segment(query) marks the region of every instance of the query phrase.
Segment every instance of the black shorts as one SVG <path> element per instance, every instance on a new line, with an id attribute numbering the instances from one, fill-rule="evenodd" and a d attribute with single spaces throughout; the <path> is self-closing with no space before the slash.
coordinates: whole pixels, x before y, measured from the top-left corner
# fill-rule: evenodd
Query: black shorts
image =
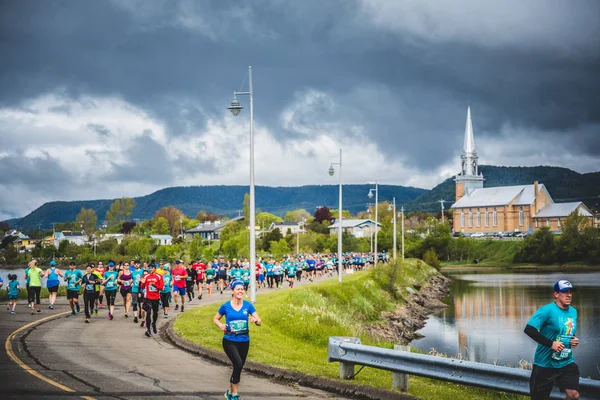
<path id="1" fill-rule="evenodd" d="M 52 286 L 47 288 L 50 293 L 57 293 L 58 289 L 58 285 L 54 286 Z"/>
<path id="2" fill-rule="evenodd" d="M 548 399 L 554 384 L 556 383 L 562 393 L 567 389 L 579 391 L 579 378 L 580 376 L 578 367 L 576 363 L 572 363 L 562 368 L 548 368 L 535 365 L 534 364 L 530 380 L 530 391 L 532 399 Z"/>
<path id="3" fill-rule="evenodd" d="M 79 295 L 79 291 L 73 290 L 67 290 L 67 299 L 78 299 Z"/>
<path id="4" fill-rule="evenodd" d="M 162 304 L 163 308 L 165 307 L 169 307 L 169 303 L 171 298 L 171 293 L 169 292 L 167 293 L 160 293 L 160 301 Z"/>
<path id="5" fill-rule="evenodd" d="M 196 284 L 203 284 L 204 282 L 204 278 L 197 278 Z"/>

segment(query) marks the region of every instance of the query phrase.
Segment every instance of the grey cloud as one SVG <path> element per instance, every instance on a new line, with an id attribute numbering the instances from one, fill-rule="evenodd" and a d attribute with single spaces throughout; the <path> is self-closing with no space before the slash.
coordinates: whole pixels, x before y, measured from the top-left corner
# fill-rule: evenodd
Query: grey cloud
<path id="1" fill-rule="evenodd" d="M 111 133 L 109 129 L 105 126 L 101 124 L 95 124 L 89 123 L 86 127 L 93 132 L 97 133 L 99 136 L 104 137 L 108 137 Z"/>
<path id="2" fill-rule="evenodd" d="M 10 185 L 13 184 L 21 184 L 46 188 L 52 186 L 69 182 L 74 178 L 73 174 L 62 167 L 57 159 L 55 159 L 46 154 L 40 157 L 28 157 L 23 154 L 10 154 L 4 157 L 0 157 L 0 171 L 4 171 L 0 176 L 0 184 Z"/>

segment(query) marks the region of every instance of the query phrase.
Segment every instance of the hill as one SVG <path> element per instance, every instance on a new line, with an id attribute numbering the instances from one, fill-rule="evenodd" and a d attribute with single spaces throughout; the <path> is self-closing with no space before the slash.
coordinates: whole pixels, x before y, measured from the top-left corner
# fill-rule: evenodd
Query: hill
<path id="1" fill-rule="evenodd" d="M 130 219 L 151 219 L 157 210 L 171 204 L 193 218 L 199 210 L 203 210 L 227 216 L 235 216 L 242 207 L 244 194 L 249 192 L 249 186 L 194 186 L 190 187 L 173 187 L 160 190 L 146 196 L 135 197 L 136 205 Z M 338 201 L 338 185 L 310 185 L 298 187 L 256 187 L 256 209 L 282 216 L 288 211 L 303 207 L 312 213 L 317 206 L 326 206 L 337 209 Z M 10 220 L 10 225 L 26 230 L 33 228 L 52 228 L 52 223 L 74 221 L 82 207 L 94 209 L 101 222 L 114 199 L 103 200 L 75 201 L 59 201 L 46 203 L 23 218 Z M 355 213 L 366 209 L 366 203 L 370 201 L 367 196 L 371 185 L 343 185 L 343 208 Z M 380 201 L 391 200 L 395 195 L 397 203 L 402 204 L 410 202 L 428 190 L 418 188 L 388 185 L 379 185 L 379 195 Z"/>
<path id="2" fill-rule="evenodd" d="M 544 184 L 555 202 L 583 201 L 588 207 L 596 209 L 600 207 L 600 172 L 581 174 L 566 168 L 546 166 L 526 167 L 511 167 L 482 165 L 478 168 L 485 178 L 484 187 L 506 186 L 531 184 L 536 180 Z M 429 211 L 439 211 L 440 207 L 439 199 L 446 200 L 445 206 L 446 210 L 454 203 L 455 195 L 455 187 L 454 178 L 449 178 L 429 191 L 412 201 L 407 207 L 408 211 L 424 210 Z"/>

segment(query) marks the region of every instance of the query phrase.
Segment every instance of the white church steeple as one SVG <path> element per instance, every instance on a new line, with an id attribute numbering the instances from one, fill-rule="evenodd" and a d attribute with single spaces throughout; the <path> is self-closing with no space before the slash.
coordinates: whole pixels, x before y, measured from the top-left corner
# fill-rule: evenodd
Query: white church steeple
<path id="1" fill-rule="evenodd" d="M 461 188 L 457 187 L 457 200 L 464 195 L 469 195 L 474 189 L 483 188 L 484 177 L 478 172 L 478 157 L 476 152 L 471 113 L 471 109 L 469 104 L 467 111 L 467 116 L 464 137 L 463 153 L 461 156 L 461 173 L 456 178 L 457 185 L 461 185 Z"/>

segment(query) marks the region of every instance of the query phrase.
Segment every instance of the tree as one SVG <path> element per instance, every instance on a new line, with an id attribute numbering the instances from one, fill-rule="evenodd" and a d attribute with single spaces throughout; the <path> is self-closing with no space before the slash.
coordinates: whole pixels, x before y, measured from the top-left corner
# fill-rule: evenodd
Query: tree
<path id="1" fill-rule="evenodd" d="M 174 207 L 175 206 L 169 205 L 171 206 L 164 207 L 158 210 L 153 218 L 157 219 L 161 217 L 165 218 L 168 224 L 170 234 L 175 237 L 181 233 L 181 227 L 182 219 L 183 215 L 181 211 Z"/>
<path id="2" fill-rule="evenodd" d="M 59 244 L 58 250 L 58 254 L 61 256 L 66 256 L 69 245 L 69 241 L 67 240 L 62 240 Z"/>
<path id="3" fill-rule="evenodd" d="M 273 256 L 278 258 L 288 254 L 290 254 L 291 251 L 287 242 L 285 239 L 281 239 L 278 241 L 271 241 L 270 244 L 270 251 L 273 255 Z"/>
<path id="4" fill-rule="evenodd" d="M 135 207 L 136 203 L 133 198 L 122 197 L 124 198 L 114 200 L 106 214 L 106 218 L 108 225 L 113 227 L 120 225 L 128 219 Z"/>
<path id="5" fill-rule="evenodd" d="M 284 221 L 289 222 L 300 222 L 307 219 L 311 216 L 309 212 L 305 209 L 296 209 L 296 210 L 288 212 L 286 214 L 284 218 Z"/>
<path id="6" fill-rule="evenodd" d="M 271 243 L 280 241 L 283 237 L 280 230 L 277 228 L 272 231 L 266 233 L 263 238 L 261 248 L 266 251 L 269 251 Z"/>
<path id="7" fill-rule="evenodd" d="M 250 198 L 249 193 L 244 194 L 243 205 L 243 211 L 244 219 L 246 226 L 249 226 L 250 210 Z"/>
<path id="8" fill-rule="evenodd" d="M 319 223 L 326 221 L 329 223 L 332 223 L 334 219 L 331 213 L 331 211 L 328 207 L 324 206 L 325 207 L 318 207 L 315 212 L 314 215 L 314 219 Z"/>
<path id="9" fill-rule="evenodd" d="M 155 234 L 168 234 L 169 232 L 169 225 L 167 219 L 163 217 L 159 217 L 155 219 L 154 220 L 152 230 Z"/>
<path id="10" fill-rule="evenodd" d="M 218 220 L 221 218 L 220 215 L 213 213 L 207 212 L 203 210 L 200 210 L 197 214 L 195 218 L 197 220 L 201 223 L 204 222 L 213 222 Z"/>
<path id="11" fill-rule="evenodd" d="M 87 209 L 82 207 L 80 211 L 77 215 L 75 220 L 78 225 L 84 230 L 89 238 L 93 235 L 96 229 L 97 221 L 97 216 L 95 211 L 91 208 Z"/>
<path id="12" fill-rule="evenodd" d="M 137 225 L 137 223 L 133 221 L 127 221 L 122 224 L 121 233 L 126 234 L 130 234 Z"/>
<path id="13" fill-rule="evenodd" d="M 266 228 L 270 226 L 271 224 L 275 222 L 275 223 L 282 222 L 281 218 L 273 214 L 265 212 L 262 212 L 256 215 L 256 225 Z"/>

